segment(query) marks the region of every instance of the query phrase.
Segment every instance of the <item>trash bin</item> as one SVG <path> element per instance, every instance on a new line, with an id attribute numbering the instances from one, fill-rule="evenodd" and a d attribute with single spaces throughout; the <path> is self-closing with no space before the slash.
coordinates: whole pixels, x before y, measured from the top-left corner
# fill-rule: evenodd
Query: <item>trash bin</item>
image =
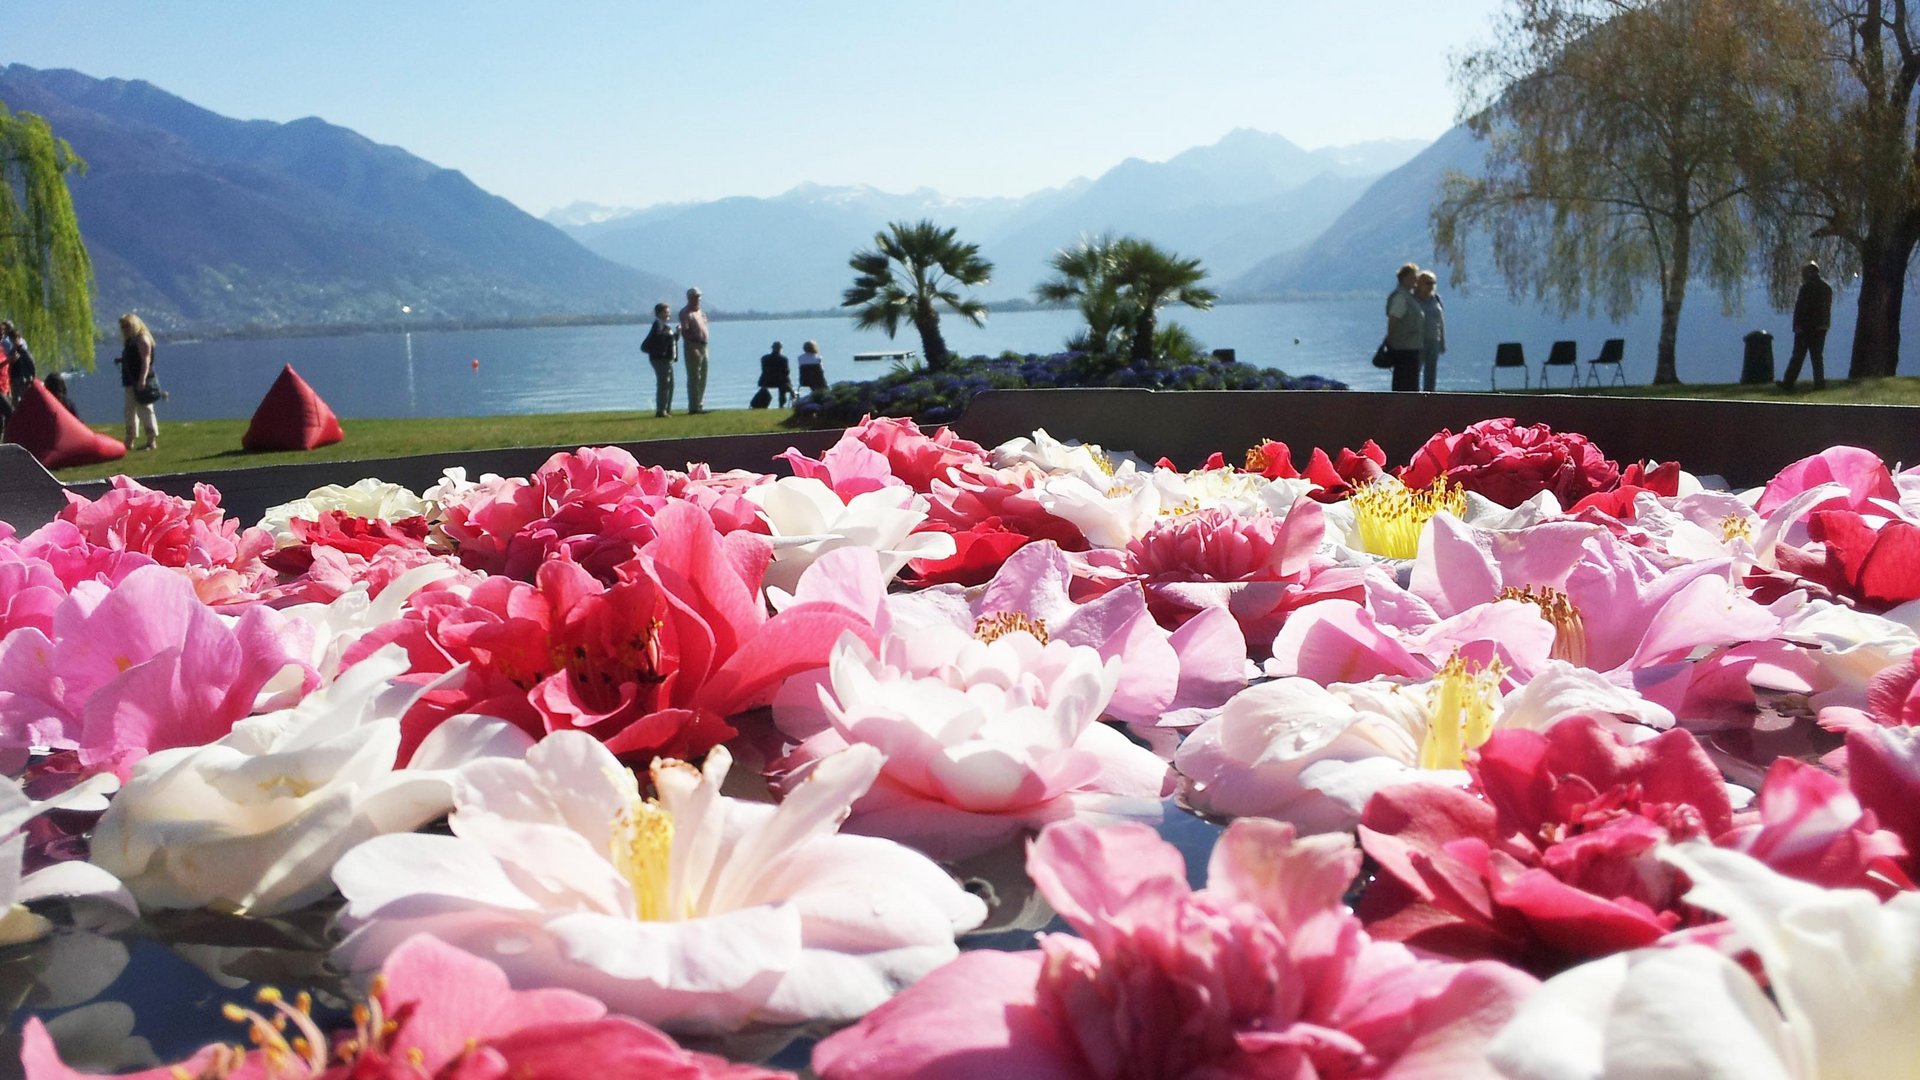
<path id="1" fill-rule="evenodd" d="M 1773 349 L 1773 335 L 1769 332 L 1757 330 L 1744 335 L 1745 348 L 1743 368 L 1740 383 L 1745 384 L 1767 384 L 1775 381 L 1775 369 Z"/>
<path id="2" fill-rule="evenodd" d="M 1212 357 L 1217 361 L 1225 363 L 1232 363 L 1236 362 L 1236 350 L 1232 348 L 1216 348 L 1211 351 Z"/>

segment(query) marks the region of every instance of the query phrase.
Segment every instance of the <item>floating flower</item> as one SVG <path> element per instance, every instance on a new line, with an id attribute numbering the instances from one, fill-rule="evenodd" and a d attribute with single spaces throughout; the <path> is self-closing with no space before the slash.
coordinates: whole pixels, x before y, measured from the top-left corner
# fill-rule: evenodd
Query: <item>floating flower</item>
<path id="1" fill-rule="evenodd" d="M 998 618 L 1023 617 L 1049 640 L 1095 648 L 1103 659 L 1119 659 L 1119 677 L 1105 714 L 1115 720 L 1151 728 L 1171 711 L 1217 707 L 1245 684 L 1245 643 L 1224 606 L 1206 608 L 1169 634 L 1150 615 L 1147 597 L 1139 585 L 1129 581 L 1082 604 L 1072 599 L 1073 567 L 1066 554 L 1049 541 L 1025 546 L 1005 559 L 982 589 L 966 591 L 953 587 L 934 587 L 887 598 L 888 623 L 910 633 L 913 626 L 938 624 L 969 632 Z"/>
<path id="2" fill-rule="evenodd" d="M 846 747 L 867 744 L 885 752 L 880 780 L 855 806 L 849 830 L 900 840 L 945 860 L 984 852 L 1046 822 L 1082 815 L 1158 818 L 1168 775 L 1164 761 L 1099 721 L 1119 679 L 1121 660 L 1105 658 L 1093 647 L 1054 640 L 1036 618 L 1016 611 L 983 614 L 972 633 L 944 622 L 891 628 L 874 651 L 849 634 L 835 644 L 820 699 L 831 726 L 822 732 L 801 731 L 804 740 L 784 764 L 797 769 L 832 756 Z M 791 720 L 776 703 L 776 721 L 793 730 Z"/>
<path id="3" fill-rule="evenodd" d="M 1642 950 L 1585 964 L 1547 981 L 1491 1043 L 1487 1054 L 1502 1075 L 1519 1080 L 1574 1077 L 1829 1078 L 1907 1076 L 1920 1056 L 1920 1032 L 1912 1020 L 1920 1004 L 1920 894 L 1904 894 L 1884 903 L 1865 890 L 1819 888 L 1777 875 L 1744 854 L 1687 843 L 1667 851 L 1663 859 L 1693 882 L 1685 902 L 1725 917 L 1734 931 L 1730 946 L 1750 951 L 1765 979 L 1764 986 L 1745 966 L 1712 949 L 1693 944 Z"/>
<path id="4" fill-rule="evenodd" d="M 224 1015 L 245 1028 L 256 1050 L 214 1043 L 177 1064 L 126 1075 L 148 1080 L 224 1080 L 229 1077 L 280 1080 L 353 1080 L 377 1077 L 465 1080 L 474 1077 L 646 1076 L 690 1080 L 791 1080 L 791 1075 L 733 1063 L 685 1050 L 661 1033 L 627 1018 L 608 1016 L 606 1006 L 590 997 L 564 989 L 513 990 L 500 968 L 423 933 L 393 950 L 366 1003 L 355 1008 L 355 1027 L 328 1037 L 317 1024 L 306 993 L 290 1001 L 273 988 L 261 991 L 255 1009 L 229 1004 Z M 23 1036 L 22 1062 L 27 1080 L 78 1080 L 89 1075 L 64 1066 L 45 1026 L 36 1018 L 28 1020 Z"/>
<path id="5" fill-rule="evenodd" d="M 880 554 L 884 575 L 891 580 L 915 558 L 943 559 L 956 553 L 952 537 L 936 532 L 914 532 L 926 517 L 926 500 L 903 485 L 880 486 L 844 500 L 820 480 L 795 476 L 748 490 L 746 496 L 759 507 L 771 534 L 775 555 L 766 575 L 767 586 L 791 592 L 806 569 L 828 551 L 847 546 L 867 547 Z"/>
<path id="6" fill-rule="evenodd" d="M 1386 679 L 1323 686 L 1308 679 L 1284 678 L 1249 687 L 1191 734 L 1175 756 L 1175 767 L 1188 781 L 1186 801 L 1203 812 L 1225 817 L 1260 816 L 1287 820 L 1306 832 L 1346 831 L 1358 823 L 1369 798 L 1383 787 L 1415 780 L 1464 785 L 1466 758 L 1498 730 L 1544 730 L 1571 716 L 1595 717 L 1625 733 L 1639 725 L 1672 726 L 1672 714 L 1591 672 L 1556 663 L 1516 692 L 1501 692 L 1498 661 L 1484 668 L 1455 656 L 1425 681 Z"/>
<path id="7" fill-rule="evenodd" d="M 1036 1080 L 1174 1080 L 1191 1077 L 1491 1076 L 1480 1050 L 1534 984 L 1504 965 L 1421 961 L 1399 946 L 1371 941 L 1340 900 L 1361 865 L 1349 837 L 1296 838 L 1289 826 L 1245 820 L 1230 826 L 1212 852 L 1207 889 L 1190 890 L 1181 853 L 1142 826 L 1095 829 L 1074 822 L 1050 827 L 1030 849 L 1029 874 L 1079 936 L 1044 934 L 1036 952 L 969 952 L 815 1049 L 813 1066 L 825 1080 L 947 1080 L 1002 1074 Z"/>
<path id="8" fill-rule="evenodd" d="M 341 921 L 351 931 L 337 955 L 356 970 L 373 967 L 415 932 L 425 931 L 498 964 L 517 987 L 569 987 L 603 1000 L 612 1010 L 675 1030 L 713 1031 L 810 1020 L 843 1021 L 861 1015 L 957 953 L 953 937 L 982 921 L 986 907 L 924 857 L 891 842 L 835 834 L 837 825 L 880 770 L 879 753 L 860 747 L 823 762 L 776 807 L 720 795 L 732 759 L 723 747 L 710 752 L 703 770 L 668 760 L 652 768 L 653 800 L 642 800 L 636 780 L 597 741 L 577 732 L 557 732 L 536 745 L 523 760 L 476 763 L 457 778 L 450 836 L 388 835 L 365 842 L 339 861 L 334 877 L 348 900 Z"/>
<path id="9" fill-rule="evenodd" d="M 1361 569 L 1337 566 L 1319 553 L 1326 530 L 1320 505 L 1302 497 L 1282 519 L 1266 513 L 1242 517 L 1218 508 L 1164 518 L 1128 545 L 1124 566 L 1140 579 L 1157 614 L 1167 625 L 1178 626 L 1200 611 L 1224 611 L 1233 616 L 1248 643 L 1270 643 L 1289 613 L 1307 604 L 1332 598 L 1359 600 L 1363 592 Z"/>
<path id="10" fill-rule="evenodd" d="M 1468 763 L 1473 791 L 1422 783 L 1383 789 L 1367 805 L 1360 830 L 1361 844 L 1382 870 L 1358 906 L 1371 932 L 1430 952 L 1462 958 L 1501 957 L 1538 972 L 1553 972 L 1581 960 L 1651 944 L 1687 920 L 1682 879 L 1656 857 L 1661 844 L 1722 836 L 1732 825 L 1732 807 L 1717 770 L 1688 732 L 1673 730 L 1636 745 L 1623 745 L 1595 720 L 1574 716 L 1542 731 L 1504 731 L 1493 734 Z"/>
<path id="11" fill-rule="evenodd" d="M 251 594 L 270 583 L 272 576 L 260 559 L 273 548 L 272 536 L 260 528 L 242 530 L 239 522 L 225 519 L 218 492 L 212 485 L 196 484 L 191 502 L 147 488 L 126 476 L 115 476 L 108 492 L 95 501 L 68 493 L 69 504 L 57 518 L 74 526 L 85 544 L 100 548 L 144 554 L 162 565 L 182 571 L 194 582 L 197 594 L 208 603 L 251 602 Z"/>
<path id="12" fill-rule="evenodd" d="M 302 907 L 332 892 L 329 872 L 338 856 L 372 835 L 412 831 L 451 808 L 453 770 L 477 757 L 523 754 L 532 740 L 507 722 L 483 717 L 457 717 L 433 730 L 405 769 L 395 769 L 402 713 L 420 687 L 392 681 L 406 669 L 405 654 L 389 646 L 288 710 L 246 718 L 212 744 L 158 751 L 140 761 L 93 831 L 91 861 L 123 880 L 145 908 L 197 908 L 267 917 Z"/>
<path id="13" fill-rule="evenodd" d="M 1398 473 L 1399 479 L 1410 488 L 1425 489 L 1442 478 L 1506 507 L 1515 507 L 1542 492 L 1551 493 L 1561 506 L 1572 506 L 1591 494 L 1611 490 L 1619 482 L 1620 468 L 1580 433 L 1555 432 L 1543 423 L 1523 427 L 1510 417 L 1475 422 L 1457 435 L 1445 429 L 1430 438 Z"/>
<path id="14" fill-rule="evenodd" d="M 349 519 L 394 525 L 416 518 L 424 521 L 438 512 L 435 505 L 405 487 L 373 478 L 365 478 L 350 486 L 333 484 L 314 489 L 302 498 L 268 508 L 259 525 L 274 536 L 276 547 L 286 547 L 306 541 L 293 528 L 293 521 L 317 522 L 334 514 Z"/>
<path id="15" fill-rule="evenodd" d="M 411 680 L 427 684 L 465 663 L 465 678 L 441 685 L 415 702 L 403 722 L 402 760 L 407 759 L 428 731 L 450 715 L 470 711 L 511 720 L 536 737 L 558 730 L 585 729 L 624 756 L 645 761 L 658 754 L 695 758 L 735 733 L 727 718 L 770 701 L 782 679 L 824 665 L 831 645 L 843 631 L 870 634 L 862 618 L 840 607 L 798 605 L 769 620 L 760 581 L 772 555 L 766 539 L 745 532 L 721 536 L 703 511 L 678 500 L 662 507 L 654 521 L 655 539 L 620 570 L 624 578 L 608 586 L 565 558 L 541 563 L 534 586 L 500 577 L 485 579 L 470 591 L 433 590 L 413 599 L 401 618 L 365 636 L 345 657 L 350 664 L 390 641 L 408 650 Z"/>
<path id="16" fill-rule="evenodd" d="M 0 641 L 0 746 L 78 750 L 83 765 L 123 776 L 145 754 L 170 747 L 199 745 L 219 738 L 261 705 L 256 696 L 291 668 L 292 682 L 280 696 L 296 699 L 319 683 L 308 659 L 314 650 L 308 626 L 259 607 L 248 608 L 234 621 L 220 615 L 196 598 L 193 585 L 169 567 L 149 566 L 135 570 L 114 588 L 85 582 L 56 610 L 52 637 L 28 626 Z"/>
<path id="17" fill-rule="evenodd" d="M 1807 491 L 1827 485 L 1838 486 L 1810 509 L 1845 509 L 1860 513 L 1886 513 L 1886 504 L 1898 505 L 1900 496 L 1899 490 L 1885 463 L 1875 453 L 1858 447 L 1839 445 L 1799 460 L 1780 470 L 1754 498 L 1754 508 L 1757 513 L 1768 514 Z"/>

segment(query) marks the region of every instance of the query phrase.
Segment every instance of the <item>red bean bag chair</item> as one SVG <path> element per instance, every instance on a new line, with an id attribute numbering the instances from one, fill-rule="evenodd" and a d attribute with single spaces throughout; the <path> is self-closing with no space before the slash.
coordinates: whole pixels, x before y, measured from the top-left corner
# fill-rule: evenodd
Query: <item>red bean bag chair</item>
<path id="1" fill-rule="evenodd" d="M 242 440 L 243 448 L 250 451 L 283 450 L 309 450 L 341 441 L 344 437 L 342 428 L 333 411 L 290 365 L 286 365 L 259 405 Z"/>
<path id="2" fill-rule="evenodd" d="M 6 441 L 23 446 L 49 470 L 101 463 L 125 458 L 128 449 L 121 441 L 92 430 L 70 412 L 39 382 L 35 380 L 17 402 L 12 419 L 7 423 Z"/>

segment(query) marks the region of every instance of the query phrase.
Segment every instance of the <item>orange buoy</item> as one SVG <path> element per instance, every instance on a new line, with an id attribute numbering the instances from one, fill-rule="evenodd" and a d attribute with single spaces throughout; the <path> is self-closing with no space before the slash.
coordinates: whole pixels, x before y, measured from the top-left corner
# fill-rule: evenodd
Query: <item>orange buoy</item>
<path id="1" fill-rule="evenodd" d="M 480 367 L 480 362 L 478 358 L 471 359 L 471 369 L 477 371 Z"/>

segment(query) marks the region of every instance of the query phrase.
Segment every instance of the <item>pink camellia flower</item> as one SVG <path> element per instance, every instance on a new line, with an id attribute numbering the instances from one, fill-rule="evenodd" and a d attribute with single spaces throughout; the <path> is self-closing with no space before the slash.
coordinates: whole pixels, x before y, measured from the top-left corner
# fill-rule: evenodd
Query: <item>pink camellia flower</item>
<path id="1" fill-rule="evenodd" d="M 1847 490 L 1817 505 L 1814 509 L 1848 509 L 1857 512 L 1875 512 L 1874 503 L 1879 500 L 1898 505 L 1898 489 L 1886 465 L 1876 454 L 1862 448 L 1842 445 L 1833 447 L 1787 466 L 1768 481 L 1754 506 L 1757 513 L 1768 514 L 1801 493 L 1824 484 L 1840 484 Z"/>
<path id="2" fill-rule="evenodd" d="M 214 1043 L 179 1063 L 125 1075 L 147 1080 L 468 1080 L 511 1077 L 645 1077 L 663 1080 L 776 1080 L 791 1074 L 729 1063 L 717 1057 L 685 1050 L 663 1033 L 628 1018 L 607 1015 L 605 1004 L 567 989 L 513 990 L 498 966 L 421 933 L 398 947 L 390 956 L 353 1028 L 327 1036 L 314 1021 L 306 994 L 291 1002 L 272 990 L 261 992 L 258 1010 L 228 1004 L 226 1015 L 245 1025 L 254 1050 Z M 92 1075 L 64 1065 L 44 1025 L 34 1017 L 23 1032 L 22 1062 L 27 1080 L 79 1080 Z"/>
<path id="3" fill-rule="evenodd" d="M 1866 888 L 1885 896 L 1916 888 L 1907 872 L 1909 850 L 1899 835 L 1879 827 L 1877 817 L 1852 794 L 1846 781 L 1812 765 L 1785 757 L 1774 761 L 1755 800 L 1756 809 L 1729 833 L 1715 839 L 1715 845 L 1741 851 L 1767 864 L 1773 871 L 1829 888 Z"/>
<path id="4" fill-rule="evenodd" d="M 402 761 L 435 725 L 458 712 L 478 712 L 511 720 L 535 736 L 563 729 L 586 729 L 620 755 L 643 761 L 660 754 L 693 759 L 734 734 L 726 718 L 767 701 L 787 675 L 824 665 L 832 643 L 843 631 L 870 638 L 866 623 L 850 611 L 830 605 L 798 605 L 769 620 L 759 592 L 772 552 L 765 538 L 740 532 L 721 537 L 706 514 L 682 500 L 668 500 L 650 521 L 654 537 L 608 586 L 579 566 L 558 557 L 539 564 L 534 586 L 501 577 L 486 579 L 465 596 L 442 588 L 415 599 L 401 619 L 366 636 L 346 655 L 351 664 L 391 641 L 408 650 L 412 680 L 431 683 L 460 664 L 468 664 L 465 679 L 422 695 L 403 720 Z"/>
<path id="5" fill-rule="evenodd" d="M 69 505 L 59 513 L 58 520 L 72 524 L 85 544 L 100 548 L 144 554 L 162 565 L 186 572 L 201 599 L 213 604 L 251 602 L 251 594 L 271 583 L 272 574 L 260 560 L 275 547 L 271 534 L 259 528 L 242 530 L 238 521 L 227 520 L 219 505 L 220 493 L 211 485 L 197 484 L 191 502 L 150 489 L 127 477 L 115 476 L 110 491 L 93 501 L 68 493 Z"/>
<path id="6" fill-rule="evenodd" d="M 1140 578 L 1163 625 L 1178 626 L 1201 610 L 1222 609 L 1233 615 L 1249 643 L 1270 643 L 1290 611 L 1327 598 L 1361 599 L 1363 569 L 1339 566 L 1318 553 L 1325 533 L 1324 515 L 1318 503 L 1301 497 L 1282 520 L 1267 514 L 1244 516 L 1219 508 L 1165 518 L 1127 546 L 1126 567 Z"/>
<path id="7" fill-rule="evenodd" d="M 812 1066 L 826 1080 L 964 1080 L 993 1075 L 1035 1080 L 1180 1080 L 1190 1078 L 1492 1077 L 1481 1048 L 1535 984 L 1504 964 L 1424 961 L 1397 945 L 1373 941 L 1340 902 L 1362 861 L 1349 836 L 1296 839 L 1290 826 L 1247 819 L 1231 825 L 1213 850 L 1206 889 L 1189 888 L 1181 853 L 1140 825 L 1097 829 L 1073 822 L 1050 827 L 1029 850 L 1028 871 L 1048 900 L 1081 936 L 1043 935 L 1039 951 L 967 953 L 816 1048 Z"/>
<path id="8" fill-rule="evenodd" d="M 1362 845 L 1382 869 L 1358 908 L 1371 932 L 1442 956 L 1503 958 L 1537 973 L 1553 972 L 1589 958 L 1649 945 L 1692 917 L 1680 902 L 1685 882 L 1656 856 L 1663 843 L 1719 837 L 1733 825 L 1731 805 L 1718 771 L 1690 734 L 1678 730 L 1626 747 L 1593 720 L 1575 717 L 1542 731 L 1495 731 L 1468 766 L 1475 782 L 1471 791 L 1420 783 L 1384 789 L 1369 802 L 1359 832 Z"/>
<path id="9" fill-rule="evenodd" d="M 950 427 L 940 427 L 930 436 L 911 420 L 891 417 L 867 417 L 848 431 L 852 437 L 885 457 L 892 473 L 919 492 L 927 493 L 934 481 L 947 479 L 953 470 L 982 468 L 988 465 L 987 453 L 981 445 L 959 437 Z"/>
<path id="10" fill-rule="evenodd" d="M 849 633 L 833 647 L 827 683 L 817 691 L 829 726 L 815 731 L 817 712 L 794 718 L 776 700 L 775 721 L 803 740 L 779 766 L 798 777 L 852 745 L 874 745 L 885 753 L 882 775 L 855 806 L 849 830 L 903 841 L 939 859 L 958 859 L 989 850 L 1029 829 L 1068 817 L 1157 818 L 1170 781 L 1166 762 L 1100 721 L 1119 679 L 1121 662 L 1090 646 L 1055 640 L 1031 616 L 1004 611 L 982 617 L 972 633 L 944 621 L 890 629 L 874 649 Z"/>
<path id="11" fill-rule="evenodd" d="M 540 562 L 556 557 L 570 558 L 603 581 L 614 581 L 617 569 L 654 538 L 653 516 L 665 505 L 682 497 L 707 511 L 716 524 L 731 531 L 742 527 L 761 532 L 738 493 L 746 487 L 730 477 L 716 477 L 702 468 L 698 477 L 640 465 L 630 453 L 615 446 L 557 453 L 526 479 L 487 477 L 477 484 L 449 483 L 441 493 L 444 519 L 440 525 L 465 564 L 478 571 L 531 581 Z"/>
<path id="12" fill-rule="evenodd" d="M 1103 659 L 1120 660 L 1119 678 L 1105 714 L 1112 719 L 1146 728 L 1157 727 L 1170 711 L 1218 707 L 1246 684 L 1245 643 L 1225 608 L 1205 608 L 1170 633 L 1151 618 L 1147 595 L 1131 581 L 1082 604 L 1072 599 L 1073 567 L 1067 556 L 1051 541 L 1029 544 L 1009 556 L 982 588 L 935 587 L 891 596 L 886 600 L 887 622 L 910 633 L 915 625 L 944 624 L 971 634 L 984 621 L 1020 616 L 1049 639 L 1095 648 Z"/>
<path id="13" fill-rule="evenodd" d="M 1410 488 L 1426 488 L 1442 477 L 1503 506 L 1515 507 L 1540 492 L 1551 492 L 1563 507 L 1572 506 L 1589 495 L 1614 489 L 1620 478 L 1619 464 L 1605 457 L 1583 434 L 1554 432 L 1544 424 L 1519 426 L 1513 418 L 1497 418 L 1474 423 L 1457 435 L 1445 429 L 1429 439 L 1398 472 L 1399 479 Z"/>
<path id="14" fill-rule="evenodd" d="M 196 597 L 192 583 L 172 569 L 150 565 L 134 571 L 116 586 L 81 583 L 55 613 L 51 635 L 27 626 L 0 641 L 0 746 L 75 749 L 88 769 L 112 771 L 124 779 L 135 762 L 154 750 L 207 743 L 226 735 L 236 721 L 262 708 L 286 707 L 319 683 L 309 658 L 314 653 L 310 626 L 260 607 L 249 608 L 235 621 L 219 615 Z M 256 698 L 288 668 L 299 676 L 285 700 L 265 704 Z"/>

